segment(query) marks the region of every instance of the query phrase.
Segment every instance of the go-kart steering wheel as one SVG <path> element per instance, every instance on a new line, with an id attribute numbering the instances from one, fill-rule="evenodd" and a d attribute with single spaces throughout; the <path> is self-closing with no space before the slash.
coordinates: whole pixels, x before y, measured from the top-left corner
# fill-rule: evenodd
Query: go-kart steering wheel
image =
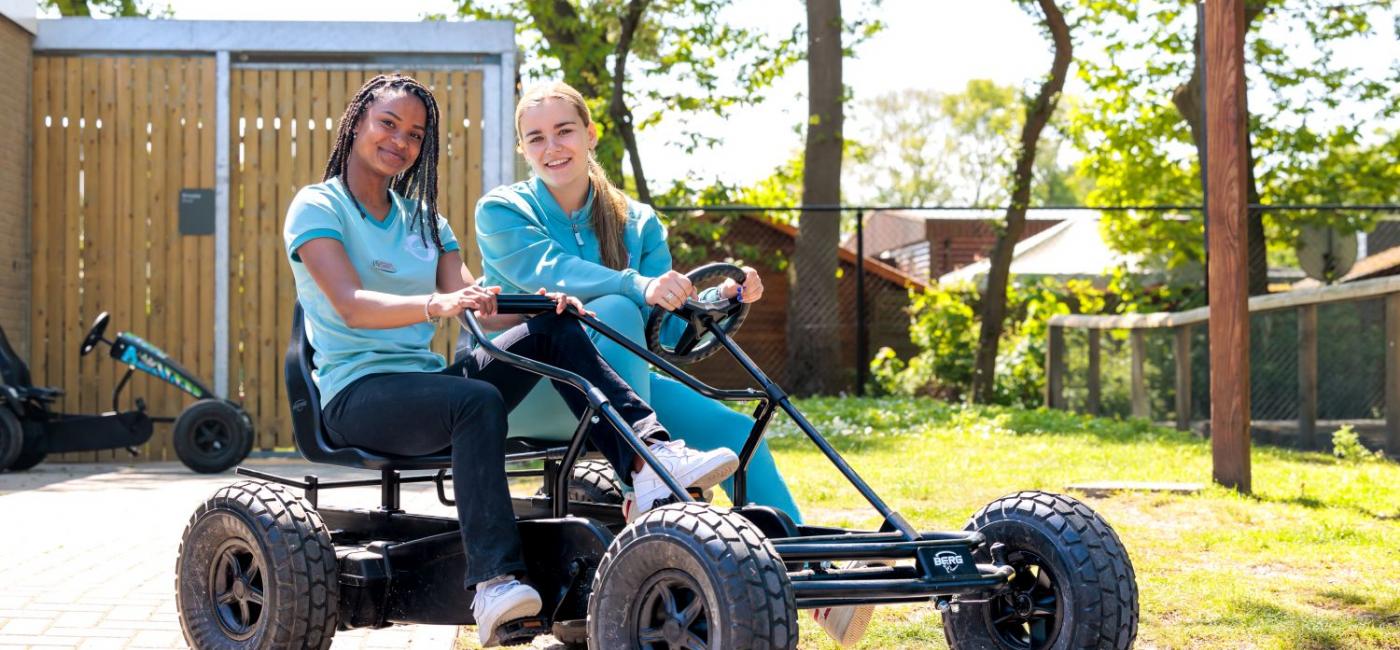
<path id="1" fill-rule="evenodd" d="M 751 306 L 734 298 L 705 302 L 688 299 L 672 313 L 655 305 L 646 322 L 645 335 L 648 348 L 660 357 L 678 365 L 690 364 L 705 359 L 721 349 L 722 345 L 709 332 L 707 322 L 711 322 L 731 337 L 742 323 Z M 727 278 L 742 283 L 747 275 L 736 265 L 725 263 L 711 263 L 697 268 L 686 274 L 691 283 L 698 286 L 709 281 Z M 684 320 L 686 327 L 674 345 L 666 345 L 661 342 L 661 331 L 668 315 Z"/>
<path id="2" fill-rule="evenodd" d="M 103 340 L 103 336 L 110 320 L 109 313 L 104 311 L 100 313 L 94 321 L 92 326 L 81 343 L 80 352 L 80 356 L 85 356 L 93 350 L 99 341 Z"/>

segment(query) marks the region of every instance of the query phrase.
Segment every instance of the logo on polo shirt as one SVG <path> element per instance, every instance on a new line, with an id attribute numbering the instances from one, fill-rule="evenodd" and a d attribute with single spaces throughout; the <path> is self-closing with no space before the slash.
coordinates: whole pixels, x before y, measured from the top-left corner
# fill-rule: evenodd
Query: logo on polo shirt
<path id="1" fill-rule="evenodd" d="M 436 251 L 425 242 L 422 237 L 416 234 L 411 233 L 405 239 L 404 250 L 419 260 L 424 261 L 433 261 L 436 256 Z"/>
<path id="2" fill-rule="evenodd" d="M 396 273 L 397 269 L 392 263 L 384 260 L 374 260 L 371 267 L 378 271 L 386 273 Z"/>

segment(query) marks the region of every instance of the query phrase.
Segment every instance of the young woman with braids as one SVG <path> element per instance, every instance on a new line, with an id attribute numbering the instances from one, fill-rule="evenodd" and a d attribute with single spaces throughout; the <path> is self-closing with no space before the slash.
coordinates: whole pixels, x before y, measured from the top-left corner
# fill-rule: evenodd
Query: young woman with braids
<path id="1" fill-rule="evenodd" d="M 337 139 L 321 182 L 301 189 L 289 208 L 283 235 L 318 366 L 314 376 L 321 393 L 324 427 L 337 442 L 393 455 L 415 456 L 451 448 L 454 489 L 468 568 L 463 585 L 476 591 L 472 609 L 483 645 L 497 645 L 500 623 L 537 614 L 541 604 L 537 591 L 517 580 L 525 569 L 504 471 L 507 415 L 539 381 L 537 375 L 494 360 L 481 351 L 464 354 L 451 366 L 429 348 L 437 319 L 473 310 L 488 327 L 505 330 L 494 342 L 508 351 L 574 371 L 598 386 L 683 485 L 703 488 L 718 483 L 737 467 L 737 457 L 729 450 L 699 453 L 672 442 L 650 408 L 608 367 L 576 320 L 559 315 L 567 305 L 582 306 L 563 293 L 546 293 L 557 302 L 557 310 L 528 319 L 496 314 L 495 298 L 501 287 L 479 284 L 463 264 L 455 235 L 437 211 L 439 113 L 432 92 L 409 76 L 380 76 L 370 79 L 356 94 L 341 117 Z M 600 425 L 592 434 L 592 443 L 632 482 L 650 484 L 659 479 L 612 430 Z M 560 390 L 572 411 L 581 414 L 587 402 L 574 390 Z"/>

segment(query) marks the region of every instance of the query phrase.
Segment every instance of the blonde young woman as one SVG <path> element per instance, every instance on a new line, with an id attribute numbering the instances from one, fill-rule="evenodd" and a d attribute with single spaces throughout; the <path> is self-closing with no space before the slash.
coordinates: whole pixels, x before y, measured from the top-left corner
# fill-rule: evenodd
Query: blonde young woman
<path id="1" fill-rule="evenodd" d="M 631 200 L 610 183 L 592 154 L 599 135 L 581 94 L 565 83 L 551 83 L 529 89 L 520 99 L 515 114 L 519 150 L 534 174 L 529 180 L 492 190 L 477 205 L 476 225 L 485 281 L 515 292 L 564 291 L 581 299 L 604 322 L 641 344 L 646 316 L 655 305 L 672 311 L 697 293 L 685 276 L 673 269 L 664 227 L 649 206 Z M 753 427 L 753 419 L 650 369 L 641 358 L 595 333 L 591 333 L 603 357 L 634 390 L 654 408 L 663 427 L 694 449 L 739 449 Z M 800 512 L 765 443 L 761 443 L 747 467 L 747 493 L 752 502 L 780 509 L 800 523 Z M 553 392 L 537 388 L 511 416 L 512 431 L 522 435 L 546 436 L 573 429 L 569 411 Z M 843 643 L 853 642 L 863 634 L 871 609 L 845 607 L 816 612 L 825 629 Z M 763 296 L 763 282 L 754 270 L 747 267 L 744 283 L 728 280 L 716 289 L 721 297 L 754 302 Z M 645 508 L 646 497 L 628 495 L 623 508 L 631 513 Z M 723 485 L 732 497 L 732 479 Z"/>

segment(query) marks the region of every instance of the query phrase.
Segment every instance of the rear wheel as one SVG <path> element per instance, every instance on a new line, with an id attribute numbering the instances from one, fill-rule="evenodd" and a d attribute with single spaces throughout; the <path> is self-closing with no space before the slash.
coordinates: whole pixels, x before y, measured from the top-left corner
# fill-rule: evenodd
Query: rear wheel
<path id="1" fill-rule="evenodd" d="M 24 432 L 22 436 L 22 447 L 20 453 L 8 466 L 8 471 L 16 472 L 29 470 L 44 460 L 47 454 L 41 427 L 37 426 L 24 427 Z"/>
<path id="2" fill-rule="evenodd" d="M 24 433 L 22 425 L 17 416 L 6 406 L 0 403 L 0 472 L 8 470 L 20 456 L 24 445 Z"/>
<path id="3" fill-rule="evenodd" d="M 283 486 L 255 481 L 245 481 L 223 488 L 198 508 L 184 531 L 176 566 L 177 611 L 185 640 L 193 649 L 220 648 L 299 649 L 328 648 L 336 628 L 339 593 L 335 553 L 327 530 L 319 514 L 305 500 L 288 492 Z"/>
<path id="4" fill-rule="evenodd" d="M 570 501 L 610 505 L 620 505 L 623 501 L 622 487 L 609 463 L 598 460 L 580 460 L 573 465 L 568 484 L 568 497 Z M 536 496 L 543 496 L 547 488 L 541 487 Z"/>
<path id="5" fill-rule="evenodd" d="M 252 447 L 253 435 L 244 412 L 231 403 L 218 399 L 204 399 L 196 402 L 184 410 L 175 421 L 173 432 L 173 440 L 175 453 L 188 468 L 201 473 L 218 473 L 233 467 L 246 458 Z"/>
<path id="6" fill-rule="evenodd" d="M 946 638 L 951 648 L 980 648 L 1017 650 L 1124 649 L 1131 647 L 1138 628 L 1138 597 L 1133 568 L 1121 541 L 1105 520 L 1082 502 L 1067 496 L 1040 492 L 1023 492 L 998 499 L 975 513 L 965 528 L 985 534 L 987 543 L 977 552 L 977 563 L 993 562 L 989 549 L 994 544 L 1002 545 L 1005 561 L 1017 570 L 1007 590 L 986 602 L 957 602 L 943 618 Z"/>
<path id="7" fill-rule="evenodd" d="M 587 624 L 591 646 L 603 648 L 705 648 L 709 650 L 768 650 L 796 648 L 798 636 L 795 599 L 786 571 L 771 543 L 744 517 L 703 504 L 685 503 L 664 506 L 647 512 L 614 539 L 595 574 Z"/>

